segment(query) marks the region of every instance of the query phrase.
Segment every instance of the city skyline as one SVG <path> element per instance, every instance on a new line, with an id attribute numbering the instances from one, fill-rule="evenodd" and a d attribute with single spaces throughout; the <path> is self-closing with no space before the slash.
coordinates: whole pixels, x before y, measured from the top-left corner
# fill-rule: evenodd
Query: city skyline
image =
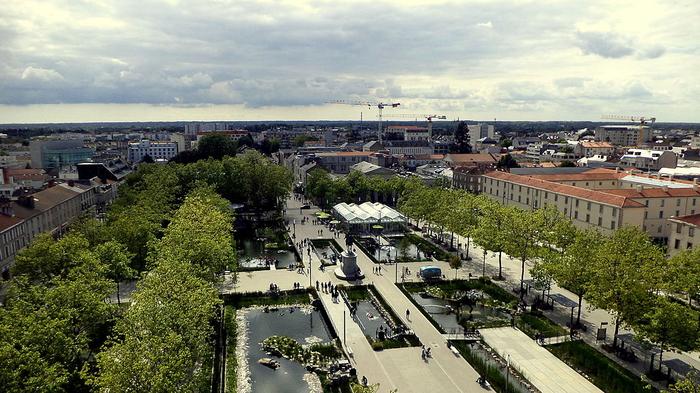
<path id="1" fill-rule="evenodd" d="M 376 109 L 323 104 L 336 99 L 393 100 L 402 104 L 397 113 L 444 113 L 448 118 L 516 120 L 599 120 L 602 113 L 655 116 L 662 122 L 699 122 L 700 77 L 694 72 L 700 65 L 700 30 L 691 18 L 700 13 L 700 5 L 687 1 L 666 5 L 661 2 L 529 2 L 365 2 L 247 1 L 204 3 L 169 1 L 72 2 L 73 1 L 26 1 L 9 3 L 0 10 L 0 123 L 86 122 L 95 121 L 250 120 L 346 120 L 376 120 Z"/>

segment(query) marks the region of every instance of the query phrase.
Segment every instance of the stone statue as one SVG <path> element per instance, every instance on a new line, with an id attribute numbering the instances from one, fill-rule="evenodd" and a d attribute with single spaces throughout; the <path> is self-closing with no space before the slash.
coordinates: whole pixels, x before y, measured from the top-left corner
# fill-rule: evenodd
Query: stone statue
<path id="1" fill-rule="evenodd" d="M 349 234 L 346 234 L 346 240 L 345 238 L 346 243 L 346 247 L 350 250 L 352 250 L 352 248 L 354 241 L 353 236 Z"/>

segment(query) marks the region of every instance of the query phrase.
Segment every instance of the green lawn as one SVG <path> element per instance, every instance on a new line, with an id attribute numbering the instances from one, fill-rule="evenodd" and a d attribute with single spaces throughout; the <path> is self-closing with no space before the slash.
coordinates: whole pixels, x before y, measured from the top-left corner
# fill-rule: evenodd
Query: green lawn
<path id="1" fill-rule="evenodd" d="M 643 382 L 633 374 L 608 358 L 584 342 L 578 341 L 573 341 L 560 344 L 552 345 L 545 347 L 549 350 L 556 356 L 571 366 L 578 371 L 588 376 L 594 384 L 606 393 L 635 393 L 648 391 L 652 392 L 657 390 L 645 390 L 647 384 Z"/>
<path id="2" fill-rule="evenodd" d="M 570 332 L 542 315 L 530 313 L 524 313 L 518 317 L 517 324 L 518 328 L 532 338 L 535 338 L 536 333 L 540 333 L 546 337 L 555 337 L 565 335 Z"/>

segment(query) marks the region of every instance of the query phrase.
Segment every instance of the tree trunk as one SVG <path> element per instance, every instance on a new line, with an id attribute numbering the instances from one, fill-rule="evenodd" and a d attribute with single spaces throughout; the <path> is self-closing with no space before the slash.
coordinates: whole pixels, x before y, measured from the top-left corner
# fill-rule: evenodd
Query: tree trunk
<path id="1" fill-rule="evenodd" d="M 659 356 L 659 365 L 658 369 L 660 373 L 661 371 L 661 365 L 663 357 L 663 346 L 661 346 Z"/>
<path id="2" fill-rule="evenodd" d="M 120 299 L 120 283 L 118 279 L 116 283 L 117 285 L 117 298 L 119 306 L 121 304 Z"/>
<path id="3" fill-rule="evenodd" d="M 580 325 L 581 311 L 582 303 L 583 293 L 582 293 L 578 295 L 578 308 L 576 325 L 578 326 Z"/>
<path id="4" fill-rule="evenodd" d="M 619 331 L 620 323 L 619 317 L 616 317 L 615 322 L 615 327 L 613 343 L 613 348 L 616 348 L 617 344 L 618 335 Z"/>
<path id="5" fill-rule="evenodd" d="M 499 252 L 499 257 L 498 261 L 499 265 L 499 280 L 503 280 L 502 271 L 502 259 L 501 261 L 502 256 L 502 252 L 500 250 Z"/>
<path id="6" fill-rule="evenodd" d="M 454 247 L 454 232 L 451 232 L 451 238 L 450 249 L 453 249 Z"/>
<path id="7" fill-rule="evenodd" d="M 467 236 L 467 241 L 466 254 L 466 258 L 469 259 L 470 240 L 469 236 L 468 238 Z"/>
<path id="8" fill-rule="evenodd" d="M 523 299 L 524 297 L 524 276 L 525 262 L 525 258 L 524 256 L 521 260 L 521 273 L 520 298 Z"/>

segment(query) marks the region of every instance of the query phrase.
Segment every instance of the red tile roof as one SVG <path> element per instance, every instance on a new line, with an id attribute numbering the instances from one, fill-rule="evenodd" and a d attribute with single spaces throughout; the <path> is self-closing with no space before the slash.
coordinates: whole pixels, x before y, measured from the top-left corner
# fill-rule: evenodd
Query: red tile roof
<path id="1" fill-rule="evenodd" d="M 700 226 L 700 214 L 693 214 L 695 215 L 690 215 L 677 217 L 673 217 L 669 219 L 671 221 L 680 222 L 688 224 L 695 226 Z"/>
<path id="2" fill-rule="evenodd" d="M 601 168 L 596 168 L 585 172 L 572 174 L 533 174 L 527 176 L 554 182 L 567 181 L 584 181 L 607 180 L 617 180 L 629 175 L 623 172 L 617 172 L 613 170 Z"/>
<path id="3" fill-rule="evenodd" d="M 371 152 L 352 151 L 348 152 L 334 152 L 316 153 L 316 156 L 321 157 L 345 156 L 369 156 L 373 153 Z"/>
<path id="4" fill-rule="evenodd" d="M 634 208 L 641 207 L 645 207 L 645 205 L 626 197 L 596 190 L 591 190 L 579 187 L 557 183 L 528 176 L 517 175 L 500 171 L 494 171 L 485 174 L 485 178 L 491 178 L 511 182 L 517 184 L 539 189 L 577 198 L 618 207 L 630 207 Z"/>
<path id="5" fill-rule="evenodd" d="M 641 190 L 633 189 L 621 189 L 599 190 L 608 193 L 623 196 L 627 198 L 654 198 L 677 197 L 700 197 L 700 191 L 693 188 L 669 188 L 665 189 L 657 187 L 645 188 Z"/>
<path id="6" fill-rule="evenodd" d="M 581 146 L 585 148 L 613 148 L 613 145 L 612 145 L 608 142 L 585 141 L 584 141 L 580 142 Z"/>
<path id="7" fill-rule="evenodd" d="M 452 162 L 463 164 L 466 163 L 481 163 L 485 162 L 489 163 L 493 163 L 497 162 L 498 158 L 496 155 L 488 154 L 454 154 L 450 153 L 445 156 L 445 160 Z"/>

